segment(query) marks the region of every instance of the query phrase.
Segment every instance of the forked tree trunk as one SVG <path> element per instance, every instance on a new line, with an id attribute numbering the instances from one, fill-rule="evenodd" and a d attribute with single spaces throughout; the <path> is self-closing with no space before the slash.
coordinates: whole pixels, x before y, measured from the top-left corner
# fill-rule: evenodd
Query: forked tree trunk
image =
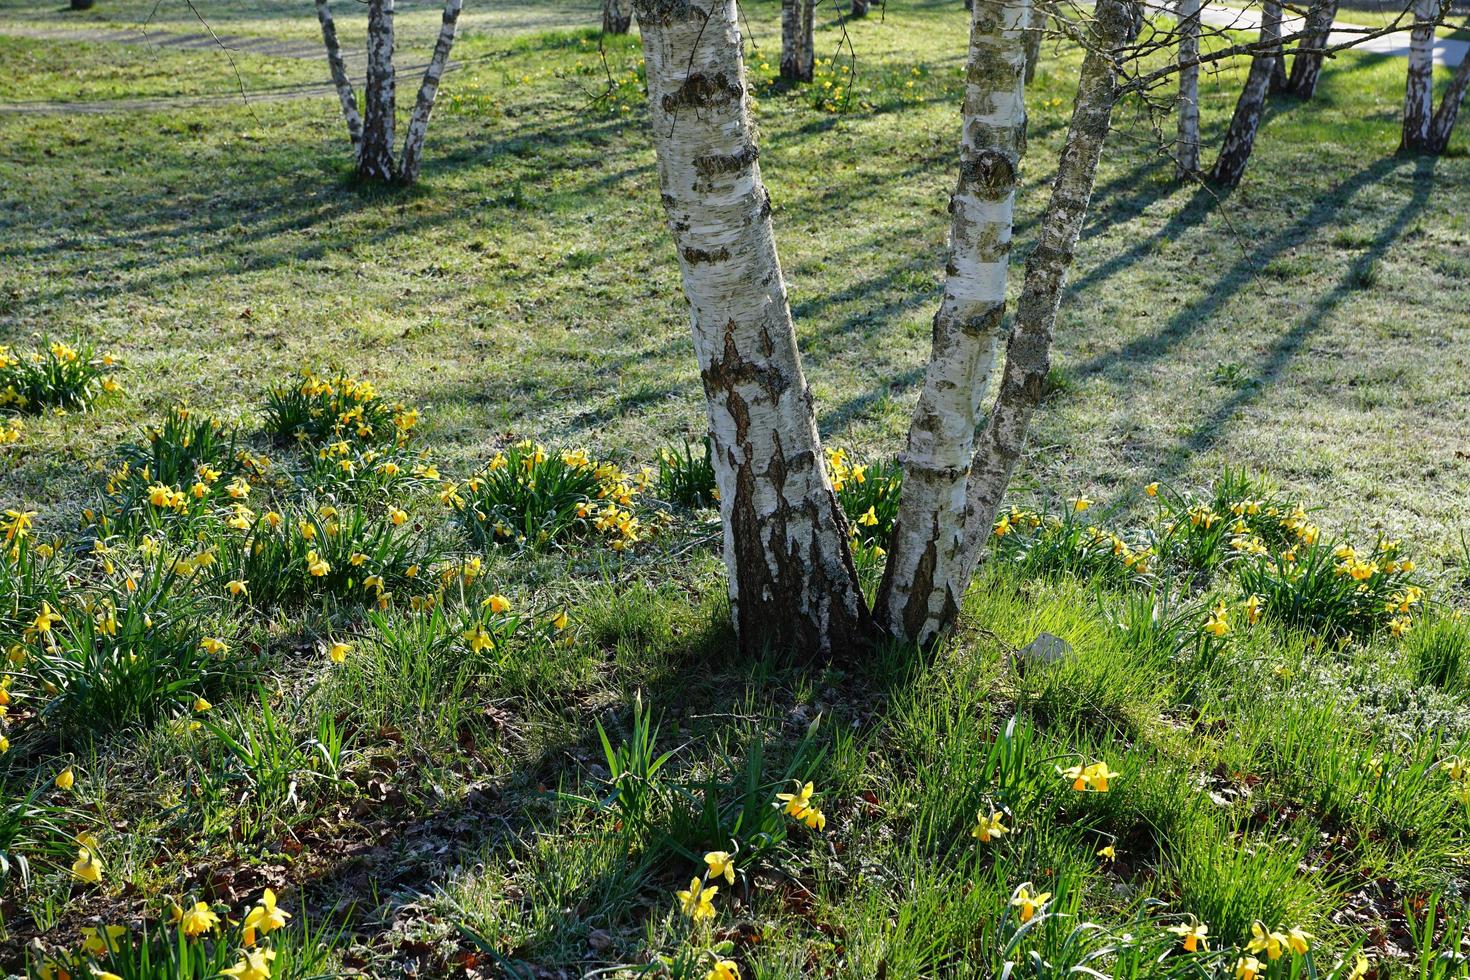
<path id="1" fill-rule="evenodd" d="M 635 0 L 646 66 L 654 145 L 666 217 L 676 246 L 708 408 L 713 461 L 720 498 L 730 599 L 740 650 L 754 656 L 769 646 L 808 655 L 845 654 L 871 639 L 872 629 L 848 546 L 848 528 L 823 464 L 811 393 L 805 382 L 773 235 L 770 200 L 760 178 L 754 129 L 750 118 L 735 0 Z"/>
<path id="2" fill-rule="evenodd" d="M 1429 152 L 1436 154 L 1443 154 L 1448 146 L 1456 121 L 1458 113 L 1470 87 L 1470 52 L 1467 52 L 1455 72 L 1431 123 L 1431 132 L 1428 148 Z"/>
<path id="3" fill-rule="evenodd" d="M 1211 180 L 1224 188 L 1233 188 L 1238 185 L 1246 169 L 1263 114 L 1272 71 L 1271 56 L 1267 54 L 1254 57 L 1211 174 Z"/>
<path id="4" fill-rule="evenodd" d="M 410 120 L 400 163 L 400 179 L 406 183 L 413 183 L 419 175 L 424 140 L 440 82 L 454 41 L 463 0 L 446 0 L 439 34 L 433 54 L 425 71 Z"/>
<path id="5" fill-rule="evenodd" d="M 627 34 L 631 26 L 632 16 L 632 10 L 624 5 L 623 0 L 603 0 L 602 13 L 602 29 L 604 33 L 619 34 Z"/>
<path id="6" fill-rule="evenodd" d="M 1028 5 L 1027 29 L 1024 37 L 1025 57 L 1024 82 L 1028 85 L 1034 81 L 1040 55 L 1046 21 L 1046 15 L 1040 3 L 1033 2 Z"/>
<path id="7" fill-rule="evenodd" d="M 782 45 L 780 63 L 780 76 L 790 82 L 811 82 L 814 76 L 814 12 L 815 0 L 782 0 Z"/>
<path id="8" fill-rule="evenodd" d="M 1288 81 L 1283 50 L 1279 42 L 1282 35 L 1282 11 L 1281 0 L 1263 0 L 1262 24 L 1260 37 L 1263 42 L 1277 42 L 1268 52 L 1272 62 L 1272 70 L 1269 85 L 1269 93 L 1285 92 Z"/>
<path id="9" fill-rule="evenodd" d="M 358 175 L 365 180 L 388 182 L 394 180 L 397 174 L 394 160 L 396 97 L 393 59 L 394 43 L 394 0 L 368 0 L 368 57 L 365 86 L 365 107 L 362 144 L 358 157 Z"/>
<path id="10" fill-rule="evenodd" d="M 1413 7 L 1414 21 L 1407 60 L 1406 87 L 1400 149 L 1415 152 L 1423 152 L 1429 149 L 1433 108 L 1433 86 L 1432 81 L 1435 28 L 1439 19 L 1440 7 L 1438 0 L 1414 0 Z"/>
<path id="11" fill-rule="evenodd" d="M 1180 177 L 1189 177 L 1199 171 L 1200 147 L 1198 88 L 1199 67 L 1196 61 L 1199 49 L 1200 0 L 1178 0 L 1179 62 L 1182 66 L 1179 73 L 1178 118 L 1178 134 L 1176 152 L 1177 171 Z"/>
<path id="12" fill-rule="evenodd" d="M 1038 241 L 1027 260 L 1024 283 L 1007 349 L 1003 378 L 970 467 L 962 581 L 968 583 L 983 547 L 989 539 L 1000 502 L 1022 450 L 1030 420 L 1041 399 L 1050 365 L 1050 350 L 1067 267 L 1071 264 L 1095 182 L 1096 170 L 1118 95 L 1118 63 L 1114 53 L 1124 44 L 1134 19 L 1133 3 L 1099 0 L 1089 32 L 1089 42 L 1081 70 L 1074 110 L 1049 201 L 1039 221 Z"/>
<path id="13" fill-rule="evenodd" d="M 969 42 L 958 179 L 950 200 L 950 254 L 943 300 L 934 317 L 932 347 L 924 384 L 914 411 L 902 464 L 904 479 L 875 614 L 891 635 L 927 645 L 954 621 L 966 584 L 960 577 L 966 486 L 980 407 L 992 372 L 1004 314 L 1017 169 L 1025 144 L 1024 77 L 1027 33 L 1031 23 L 1029 0 L 999 0 L 975 4 Z"/>
<path id="14" fill-rule="evenodd" d="M 360 156 L 363 134 L 363 122 L 357 106 L 356 97 L 346 70 L 332 15 L 329 8 L 328 0 L 316 0 L 315 5 L 321 28 L 331 76 L 335 87 L 352 144 L 355 160 Z"/>
<path id="15" fill-rule="evenodd" d="M 1338 6 L 1337 0 L 1315 0 L 1308 16 L 1306 28 L 1308 33 L 1303 37 L 1293 59 L 1285 90 L 1303 99 L 1310 99 L 1313 95 L 1320 76 L 1324 53 Z"/>

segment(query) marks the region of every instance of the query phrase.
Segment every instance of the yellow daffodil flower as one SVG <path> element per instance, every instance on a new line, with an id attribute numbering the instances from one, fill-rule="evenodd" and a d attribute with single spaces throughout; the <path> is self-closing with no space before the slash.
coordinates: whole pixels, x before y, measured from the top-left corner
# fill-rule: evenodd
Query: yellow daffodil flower
<path id="1" fill-rule="evenodd" d="M 1011 831 L 1002 823 L 1002 814 L 995 812 L 991 812 L 988 817 L 984 815 L 984 811 L 977 811 L 977 824 L 972 830 L 972 836 L 984 844 L 1003 836 Z"/>
<path id="2" fill-rule="evenodd" d="M 499 594 L 493 594 L 482 602 L 482 606 L 486 607 L 494 614 L 501 614 L 508 613 L 511 608 L 510 600 L 504 596 Z"/>
<path id="3" fill-rule="evenodd" d="M 808 782 L 796 793 L 779 793 L 776 797 L 778 801 L 785 804 L 785 812 L 791 816 L 798 817 L 810 807 L 814 788 L 813 783 Z"/>
<path id="4" fill-rule="evenodd" d="M 1180 937 L 1184 950 L 1191 953 L 1203 950 L 1208 950 L 1208 928 L 1207 924 L 1191 920 L 1191 922 L 1167 927 L 1168 931 Z"/>
<path id="5" fill-rule="evenodd" d="M 91 848 L 83 846 L 78 851 L 78 856 L 71 866 L 72 873 L 75 877 L 84 882 L 94 884 L 101 880 L 103 868 L 102 862 L 96 857 Z"/>
<path id="6" fill-rule="evenodd" d="M 222 973 L 240 980 L 271 980 L 271 964 L 277 954 L 273 950 L 259 949 L 244 952 L 242 959 L 233 966 L 222 971 Z"/>
<path id="7" fill-rule="evenodd" d="M 351 647 L 348 643 L 338 640 L 333 640 L 326 648 L 327 655 L 332 663 L 340 665 L 344 663 Z"/>
<path id="8" fill-rule="evenodd" d="M 193 704 L 193 710 L 197 713 L 205 713 L 212 709 L 213 705 L 203 697 L 201 696 L 196 698 Z"/>
<path id="9" fill-rule="evenodd" d="M 714 964 L 706 976 L 705 980 L 741 980 L 738 965 L 733 961 L 726 959 L 719 959 Z"/>
<path id="10" fill-rule="evenodd" d="M 724 877 L 729 884 L 733 885 L 735 881 L 736 869 L 733 855 L 725 851 L 712 851 L 704 854 L 704 860 L 708 868 L 708 875 L 711 880 Z"/>
<path id="11" fill-rule="evenodd" d="M 1273 961 L 1281 957 L 1286 947 L 1287 937 L 1280 932 L 1267 930 L 1263 923 L 1256 921 L 1251 925 L 1252 938 L 1247 945 L 1247 950 L 1251 953 L 1265 952 L 1268 959 Z"/>
<path id="12" fill-rule="evenodd" d="M 220 925 L 220 918 L 206 902 L 199 901 L 189 910 L 180 916 L 180 927 L 186 936 L 191 938 L 213 930 Z"/>
<path id="13" fill-rule="evenodd" d="M 1019 909 L 1019 918 L 1022 923 L 1029 922 L 1039 910 L 1043 909 L 1046 903 L 1051 897 L 1050 891 L 1032 895 L 1027 884 L 1023 884 L 1017 890 L 1010 901 L 1010 905 Z"/>
<path id="14" fill-rule="evenodd" d="M 703 886 L 699 878 L 695 877 L 691 881 L 689 889 L 676 891 L 682 913 L 696 922 L 713 918 L 714 914 L 713 899 L 719 890 L 717 886 Z"/>
<path id="15" fill-rule="evenodd" d="M 1097 851 L 1096 855 L 1110 862 L 1116 861 L 1116 850 L 1114 845 L 1107 845 Z"/>
<path id="16" fill-rule="evenodd" d="M 72 789 L 74 785 L 75 777 L 73 769 L 70 766 L 58 774 L 55 778 L 54 783 L 57 788 L 67 792 Z"/>
<path id="17" fill-rule="evenodd" d="M 1239 958 L 1235 964 L 1233 972 L 1237 980 L 1258 980 L 1262 967 L 1260 962 L 1255 956 L 1245 956 Z"/>

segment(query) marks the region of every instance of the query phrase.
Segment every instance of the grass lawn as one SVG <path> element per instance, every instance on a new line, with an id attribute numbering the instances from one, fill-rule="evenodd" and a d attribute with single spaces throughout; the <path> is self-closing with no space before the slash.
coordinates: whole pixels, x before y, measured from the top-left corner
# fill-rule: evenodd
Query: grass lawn
<path id="1" fill-rule="evenodd" d="M 1362 951 L 1372 978 L 1462 976 L 1468 784 L 1455 758 L 1470 755 L 1470 550 L 1470 154 L 1463 130 L 1441 160 L 1395 156 L 1403 61 L 1347 54 L 1329 63 L 1315 101 L 1272 103 L 1245 183 L 1230 196 L 1176 183 L 1146 112 L 1120 108 L 1058 326 L 1054 377 L 1011 496 L 1016 506 L 950 643 L 928 655 L 895 648 L 825 666 L 731 657 L 714 513 L 689 496 L 703 478 L 658 456 L 702 432 L 704 408 L 646 132 L 636 39 L 596 40 L 594 9 L 547 3 L 469 7 L 428 139 L 422 186 L 389 194 L 352 185 L 346 135 L 318 61 L 144 46 L 58 34 L 136 25 L 152 4 L 106 0 L 80 16 L 26 0 L 0 11 L 0 102 L 85 102 L 86 113 L 0 111 L 0 342 L 21 353 L 54 339 L 116 359 L 91 410 L 28 414 L 0 457 L 3 507 L 37 512 L 30 529 L 6 518 L 0 644 L 9 654 L 8 750 L 0 758 L 0 967 L 23 973 L 104 923 L 150 928 L 203 900 L 238 921 L 269 887 L 292 918 L 266 936 L 277 976 L 631 976 L 648 967 L 700 978 L 727 957 L 747 976 L 891 977 L 1053 975 L 1080 963 L 1119 977 L 1231 976 L 1253 927 L 1309 932 L 1308 955 L 1255 953 L 1272 976 L 1350 976 Z M 959 2 L 898 7 L 850 26 L 854 64 L 824 12 L 816 85 L 791 94 L 774 85 L 778 16 L 772 3 L 749 4 L 763 173 L 824 438 L 869 463 L 870 482 L 844 491 L 860 514 L 905 434 L 939 293 L 966 21 Z M 1069 113 L 1077 53 L 1049 46 L 1033 90 L 1017 234 L 1026 252 Z M 317 35 L 308 8 L 232 1 L 199 7 L 220 34 L 296 43 Z M 715 850 L 735 854 L 709 920 L 681 915 L 676 897 Z M 1244 72 L 1226 69 L 1202 79 L 1205 138 L 1218 143 Z M 573 488 L 528 518 L 520 439 L 550 447 L 524 464 Z M 309 409 L 350 389 L 365 413 L 340 434 L 318 429 Z M 439 15 L 419 2 L 399 8 L 409 64 L 428 46 Z M 1044 631 L 1071 644 L 1061 664 L 1026 666 L 1018 650 Z M 149 29 L 198 32 L 187 8 L 164 6 Z M 226 924 L 211 954 L 232 966 L 243 927 Z M 778 803 L 808 781 L 823 818 Z M 361 15 L 343 5 L 344 44 L 361 46 Z M 1194 923 L 1208 924 L 1208 951 L 1182 952 Z"/>

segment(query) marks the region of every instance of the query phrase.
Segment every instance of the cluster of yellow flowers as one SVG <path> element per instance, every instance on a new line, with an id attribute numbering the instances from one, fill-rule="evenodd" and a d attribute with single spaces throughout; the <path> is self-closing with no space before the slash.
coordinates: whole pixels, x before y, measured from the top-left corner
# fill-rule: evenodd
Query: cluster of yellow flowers
<path id="1" fill-rule="evenodd" d="M 24 435 L 24 428 L 20 419 L 12 417 L 0 421 L 0 446 L 10 445 L 20 442 Z"/>
<path id="2" fill-rule="evenodd" d="M 170 907 L 168 924 L 176 928 L 183 942 L 199 942 L 216 933 L 216 942 L 239 942 L 235 964 L 222 970 L 220 975 L 243 980 L 270 980 L 276 952 L 263 944 L 263 937 L 286 926 L 290 914 L 279 907 L 276 894 L 268 887 L 240 921 L 223 919 L 212 905 L 198 900 L 186 908 L 175 904 Z M 118 974 L 102 969 L 96 961 L 120 952 L 130 931 L 122 924 L 82 928 L 83 943 L 76 953 L 64 953 L 43 963 L 38 969 L 40 980 L 123 980 Z M 159 941 L 171 944 L 176 941 L 160 930 L 156 935 Z M 146 943 L 154 937 L 145 937 Z"/>
<path id="3" fill-rule="evenodd" d="M 826 822 L 825 814 L 812 803 L 814 787 L 812 782 L 808 782 L 799 787 L 795 793 L 777 793 L 778 806 L 782 806 L 786 814 L 803 823 L 810 829 L 821 831 L 825 830 Z"/>
<path id="4" fill-rule="evenodd" d="M 44 351 L 34 351 L 19 357 L 6 345 L 0 345 L 0 407 L 10 406 L 19 409 L 33 409 L 38 407 L 30 404 L 33 398 L 41 403 L 56 402 L 56 412 L 63 413 L 66 407 L 85 406 L 98 389 L 109 394 L 121 391 L 121 386 L 114 376 L 103 373 L 103 369 L 111 367 L 117 362 L 110 353 L 84 361 L 80 352 L 65 343 L 51 342 Z M 35 385 L 38 381 L 43 393 L 37 395 Z"/>
<path id="5" fill-rule="evenodd" d="M 1269 930 L 1261 922 L 1257 921 L 1252 924 L 1252 938 L 1247 945 L 1246 954 L 1237 959 L 1233 971 L 1237 980 L 1256 980 L 1265 970 L 1257 954 L 1264 953 L 1268 961 L 1278 960 L 1288 952 L 1297 955 L 1305 955 L 1313 936 L 1296 927 L 1289 927 L 1285 931 Z"/>
<path id="6" fill-rule="evenodd" d="M 1212 608 L 1203 627 L 1204 631 L 1218 638 L 1224 637 L 1231 631 L 1230 608 L 1224 599 L 1216 602 Z M 1266 601 L 1262 596 L 1253 593 L 1239 604 L 1248 625 L 1254 625 L 1259 622 L 1266 607 Z"/>
<path id="7" fill-rule="evenodd" d="M 1111 770 L 1105 762 L 1100 760 L 1089 764 L 1080 763 L 1067 768 L 1057 767 L 1057 772 L 1071 783 L 1071 787 L 1074 791 L 1107 793 L 1110 786 L 1109 781 L 1117 777 L 1119 772 Z"/>
<path id="8" fill-rule="evenodd" d="M 840 448 L 828 451 L 828 463 L 831 480 L 834 491 L 839 492 L 843 491 L 848 483 L 861 484 L 866 483 L 866 465 L 848 463 L 848 458 L 844 450 Z"/>

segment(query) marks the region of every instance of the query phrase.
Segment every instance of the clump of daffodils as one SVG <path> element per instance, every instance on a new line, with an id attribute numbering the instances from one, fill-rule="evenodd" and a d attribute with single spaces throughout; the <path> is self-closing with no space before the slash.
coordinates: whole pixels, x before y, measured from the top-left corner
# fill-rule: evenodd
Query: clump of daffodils
<path id="1" fill-rule="evenodd" d="M 1110 788 L 1110 780 L 1118 777 L 1120 773 L 1110 769 L 1104 761 L 1099 760 L 1088 764 L 1079 763 L 1069 767 L 1057 767 L 1057 773 L 1068 780 L 1073 791 L 1107 793 Z"/>
<path id="2" fill-rule="evenodd" d="M 810 781 L 803 785 L 798 783 L 796 791 L 789 793 L 778 793 L 776 797 L 778 806 L 789 816 L 802 823 L 810 829 L 818 831 L 825 830 L 826 818 L 822 811 L 813 804 L 814 785 Z"/>
<path id="3" fill-rule="evenodd" d="M 267 431 L 281 441 L 314 445 L 344 441 L 365 445 L 406 445 L 421 419 L 417 408 L 384 400 L 371 382 L 341 374 L 323 376 L 304 368 L 297 383 L 278 387 L 268 394 L 265 407 Z"/>
<path id="4" fill-rule="evenodd" d="M 8 346 L 0 345 L 0 407 L 31 413 L 52 409 L 67 411 L 85 411 L 101 396 L 122 391 L 120 385 L 109 370 L 117 363 L 111 355 L 96 355 L 90 347 L 74 347 L 60 341 L 50 341 L 29 352 L 15 352 Z M 18 426 L 12 430 L 8 422 L 0 430 L 18 437 L 21 430 Z M 7 435 L 4 442 L 15 441 Z"/>

